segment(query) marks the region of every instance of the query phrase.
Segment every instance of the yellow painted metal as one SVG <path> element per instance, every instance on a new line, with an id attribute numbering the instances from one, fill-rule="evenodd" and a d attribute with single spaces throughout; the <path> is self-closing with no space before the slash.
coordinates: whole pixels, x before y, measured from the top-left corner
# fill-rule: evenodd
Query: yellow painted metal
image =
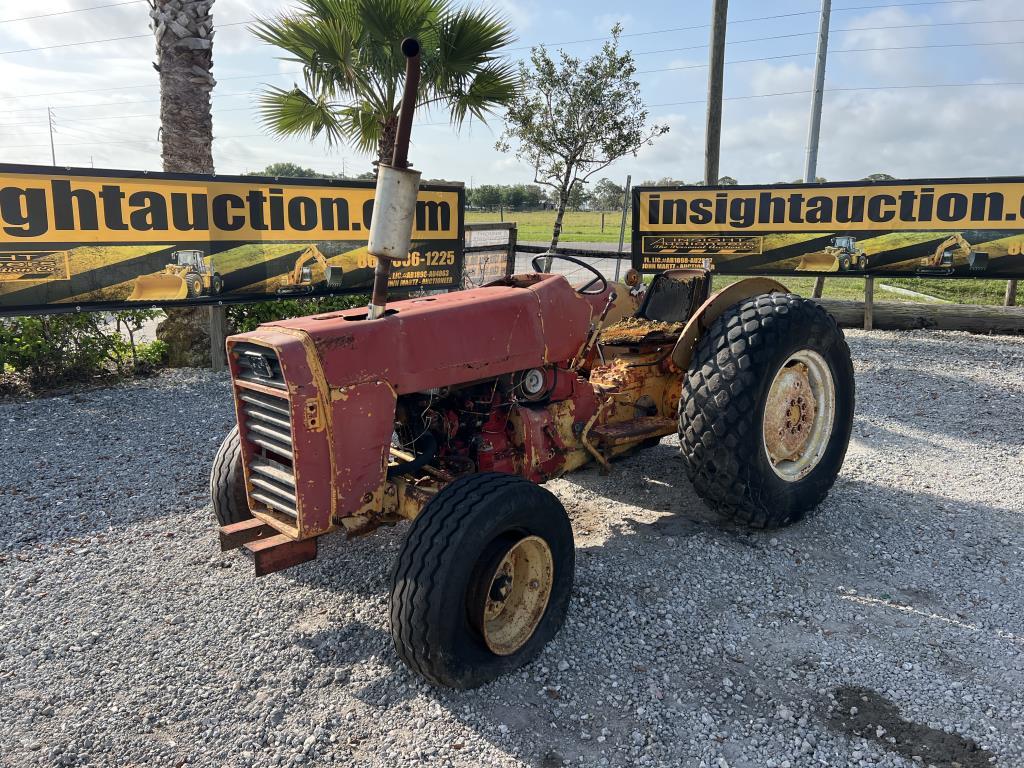
<path id="1" fill-rule="evenodd" d="M 554 563 L 550 546 L 539 536 L 527 536 L 519 540 L 507 551 L 490 578 L 484 606 L 482 628 L 486 645 L 496 655 L 507 656 L 516 652 L 530 639 L 540 622 L 548 605 L 554 578 Z"/>
<path id="2" fill-rule="evenodd" d="M 807 254 L 802 257 L 796 268 L 797 271 L 834 272 L 838 272 L 840 268 L 838 256 L 826 250 Z"/>
<path id="3" fill-rule="evenodd" d="M 672 361 L 682 371 L 687 370 L 699 340 L 712 323 L 730 307 L 748 298 L 763 294 L 777 292 L 788 293 L 788 289 L 782 284 L 772 279 L 763 277 L 756 277 L 742 280 L 725 287 L 711 296 L 697 311 L 686 324 L 672 352 Z"/>
<path id="4" fill-rule="evenodd" d="M 188 297 L 188 286 L 183 274 L 176 274 L 164 272 L 154 274 L 139 276 L 135 281 L 132 292 L 128 299 L 130 301 L 151 302 L 184 299 Z"/>

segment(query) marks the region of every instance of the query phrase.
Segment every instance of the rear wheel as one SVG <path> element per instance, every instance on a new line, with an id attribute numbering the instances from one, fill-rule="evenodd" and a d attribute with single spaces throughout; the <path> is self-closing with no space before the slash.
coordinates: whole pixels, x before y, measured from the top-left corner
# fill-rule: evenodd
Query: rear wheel
<path id="1" fill-rule="evenodd" d="M 413 522 L 401 550 L 394 574 L 391 598 L 391 631 L 399 657 L 414 671 L 434 684 L 463 689 L 479 686 L 531 661 L 557 632 L 564 621 L 574 576 L 575 551 L 571 526 L 562 504 L 548 491 L 518 476 L 494 473 L 482 473 L 458 479 L 440 491 Z"/>
<path id="2" fill-rule="evenodd" d="M 717 319 L 701 340 L 684 382 L 679 415 L 679 436 L 687 472 L 697 491 L 712 509 L 740 523 L 761 527 L 777 527 L 797 521 L 825 498 L 842 465 L 851 432 L 854 402 L 854 380 L 849 351 L 842 333 L 831 316 L 816 303 L 791 294 L 758 295 L 731 308 Z"/>
<path id="3" fill-rule="evenodd" d="M 218 522 L 221 526 L 243 521 L 252 517 L 248 504 L 241 453 L 240 439 L 237 424 L 228 434 L 218 450 L 211 469 L 210 482 L 211 501 Z"/>

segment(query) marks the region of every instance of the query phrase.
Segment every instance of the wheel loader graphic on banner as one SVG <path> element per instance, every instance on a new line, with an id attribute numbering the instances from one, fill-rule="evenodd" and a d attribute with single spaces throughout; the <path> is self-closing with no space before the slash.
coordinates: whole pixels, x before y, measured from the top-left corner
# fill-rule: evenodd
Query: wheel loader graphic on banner
<path id="1" fill-rule="evenodd" d="M 796 268 L 799 271 L 828 272 L 845 272 L 853 270 L 866 271 L 869 265 L 869 258 L 864 249 L 857 246 L 856 238 L 852 236 L 836 236 L 831 239 L 831 244 L 821 251 L 804 255 Z"/>
<path id="2" fill-rule="evenodd" d="M 223 290 L 224 285 L 222 276 L 215 270 L 212 257 L 207 262 L 204 251 L 191 249 L 175 251 L 172 255 L 172 260 L 161 272 L 138 277 L 135 281 L 132 294 L 128 297 L 128 301 L 153 302 L 166 301 L 219 295 Z"/>

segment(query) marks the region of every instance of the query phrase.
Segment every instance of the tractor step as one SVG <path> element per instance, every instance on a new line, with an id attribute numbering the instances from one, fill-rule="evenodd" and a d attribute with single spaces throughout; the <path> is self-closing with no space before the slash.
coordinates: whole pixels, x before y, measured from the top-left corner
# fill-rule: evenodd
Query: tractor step
<path id="1" fill-rule="evenodd" d="M 219 536 L 221 551 L 227 551 L 239 548 L 248 543 L 274 535 L 276 530 L 261 520 L 255 518 L 251 518 L 240 522 L 222 526 L 219 530 Z"/>
<path id="2" fill-rule="evenodd" d="M 594 427 L 591 431 L 591 438 L 594 442 L 606 447 L 610 447 L 638 442 L 670 434 L 676 430 L 675 420 L 658 417 L 642 417 L 630 421 L 613 423 Z"/>
<path id="3" fill-rule="evenodd" d="M 255 575 L 259 577 L 280 571 L 299 564 L 314 560 L 317 556 L 317 537 L 295 540 L 284 534 L 277 534 L 264 538 L 256 539 L 243 545 L 244 551 L 253 557 L 255 568 Z"/>

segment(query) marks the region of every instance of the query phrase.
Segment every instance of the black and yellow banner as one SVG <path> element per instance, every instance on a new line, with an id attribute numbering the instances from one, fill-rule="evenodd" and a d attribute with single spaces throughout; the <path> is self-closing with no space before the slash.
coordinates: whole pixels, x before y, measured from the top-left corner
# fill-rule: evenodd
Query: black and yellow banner
<path id="1" fill-rule="evenodd" d="M 992 178 L 715 187 L 640 187 L 633 189 L 633 267 L 648 273 L 675 268 L 708 267 L 725 274 L 875 274 L 899 276 L 1024 278 L 1024 178 Z"/>
<path id="2" fill-rule="evenodd" d="M 365 250 L 373 213 L 374 182 L 218 176 L 0 165 L 0 314 L 80 309 L 106 309 L 261 300 L 280 297 L 362 293 L 370 288 L 375 261 Z M 464 191 L 461 185 L 422 184 L 417 205 L 410 256 L 394 265 L 390 284 L 396 291 L 459 288 L 464 256 Z"/>

